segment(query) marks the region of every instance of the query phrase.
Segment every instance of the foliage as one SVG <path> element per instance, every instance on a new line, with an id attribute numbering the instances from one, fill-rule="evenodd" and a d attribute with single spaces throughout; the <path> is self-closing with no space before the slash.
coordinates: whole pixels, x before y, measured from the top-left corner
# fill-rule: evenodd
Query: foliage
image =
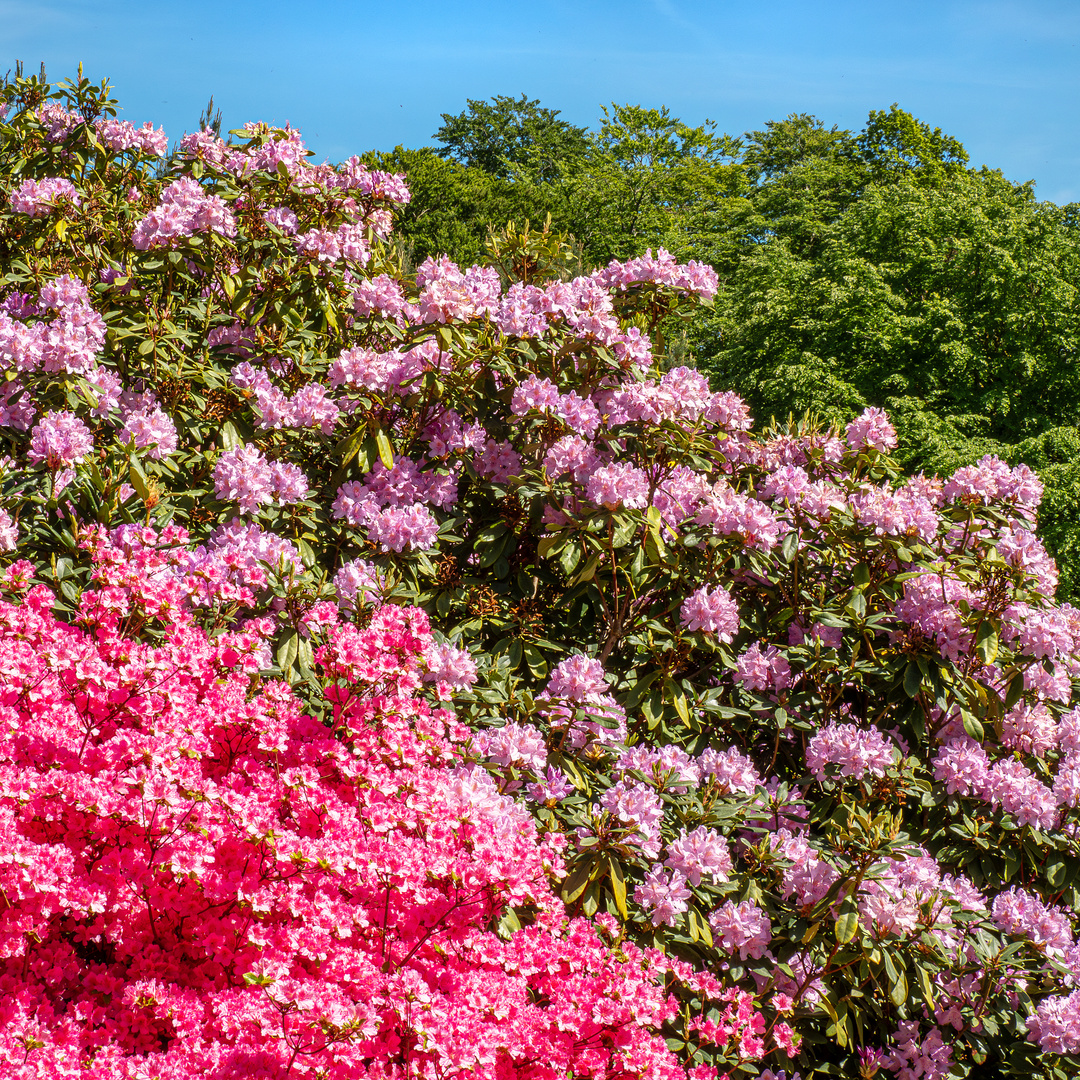
<path id="1" fill-rule="evenodd" d="M 867 408 L 844 429 L 804 422 L 753 433 L 745 403 L 664 355 L 659 336 L 715 297 L 716 273 L 657 252 L 566 280 L 575 255 L 549 231 L 509 229 L 492 243 L 493 266 L 460 267 L 433 257 L 406 274 L 389 236 L 390 210 L 408 202 L 404 181 L 351 160 L 336 169 L 307 165 L 298 133 L 249 124 L 229 146 L 208 132 L 186 137 L 161 176 L 150 153 L 161 140 L 110 126 L 105 91 L 86 83 L 52 92 L 31 79 L 8 89 L 13 114 L 1 131 L 9 201 L 3 219 L 7 287 L 0 336 L 7 369 L 5 510 L 0 539 L 31 561 L 70 622 L 86 601 L 88 533 L 134 560 L 131 525 L 183 526 L 152 581 L 217 636 L 256 617 L 278 668 L 311 715 L 341 727 L 322 686 L 318 626 L 330 598 L 357 629 L 394 604 L 424 608 L 437 632 L 424 660 L 435 695 L 455 698 L 492 783 L 565 844 L 561 896 L 571 912 L 666 956 L 681 1014 L 667 1017 L 663 1034 L 694 1080 L 798 1070 L 801 1075 L 1071 1075 L 1080 1059 L 1076 1020 L 1080 715 L 1070 708 L 1080 649 L 1080 616 L 1052 599 L 1057 572 L 1032 530 L 1042 487 L 1030 469 L 989 457 L 945 480 L 904 480 L 890 453 L 897 436 L 883 412 Z"/>
<path id="2" fill-rule="evenodd" d="M 520 100 L 496 94 L 491 103 L 468 99 L 466 110 L 456 115 L 442 114 L 443 124 L 434 136 L 445 154 L 467 166 L 477 168 L 493 176 L 506 179 L 523 174 L 542 181 L 558 180 L 563 175 L 566 165 L 582 155 L 586 148 L 585 129 L 558 119 L 558 111 L 539 107 L 539 100 L 528 100 L 523 93 Z"/>

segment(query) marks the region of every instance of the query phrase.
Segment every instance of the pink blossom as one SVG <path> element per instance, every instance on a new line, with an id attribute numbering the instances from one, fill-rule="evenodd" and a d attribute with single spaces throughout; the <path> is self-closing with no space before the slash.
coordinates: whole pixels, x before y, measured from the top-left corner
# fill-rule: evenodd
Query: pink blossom
<path id="1" fill-rule="evenodd" d="M 893 449 L 897 444 L 896 432 L 885 413 L 877 408 L 867 408 L 859 417 L 848 425 L 846 431 L 847 442 L 853 450 L 859 451 L 866 445 L 883 452 Z"/>
<path id="2" fill-rule="evenodd" d="M 853 724 L 831 722 L 811 738 L 807 746 L 806 757 L 807 767 L 820 783 L 825 780 L 829 766 L 837 766 L 840 775 L 862 780 L 867 776 L 883 777 L 894 764 L 895 749 L 892 743 L 875 728 L 861 728 Z"/>
<path id="3" fill-rule="evenodd" d="M 737 954 L 740 960 L 759 959 L 764 955 L 772 937 L 772 924 L 761 908 L 751 901 L 734 902 L 729 900 L 709 916 L 709 923 L 712 928 L 719 947 Z"/>
<path id="4" fill-rule="evenodd" d="M 647 475 L 641 470 L 626 461 L 598 467 L 587 479 L 585 487 L 585 497 L 593 503 L 613 511 L 621 506 L 627 509 L 643 509 L 648 505 L 649 483 Z"/>
<path id="5" fill-rule="evenodd" d="M 51 470 L 79 463 L 93 450 L 93 439 L 90 431 L 76 415 L 70 412 L 62 411 L 50 413 L 32 428 L 28 459 L 33 464 L 43 464 Z"/>
<path id="6" fill-rule="evenodd" d="M 477 664 L 467 651 L 448 643 L 433 643 L 427 650 L 426 658 L 429 670 L 424 677 L 424 681 L 435 683 L 439 698 L 448 699 L 454 690 L 468 689 L 477 681 Z"/>
<path id="7" fill-rule="evenodd" d="M 716 635 L 719 641 L 730 643 L 739 630 L 739 607 L 728 590 L 718 585 L 713 591 L 703 586 L 687 596 L 680 606 L 680 621 L 690 631 L 702 631 Z"/>
<path id="8" fill-rule="evenodd" d="M 11 194 L 11 208 L 14 212 L 26 214 L 31 217 L 44 216 L 65 203 L 77 207 L 81 205 L 81 198 L 71 181 L 65 178 L 46 178 L 39 181 L 28 179 L 23 181 Z"/>
<path id="9" fill-rule="evenodd" d="M 726 843 L 720 834 L 702 825 L 689 832 L 683 829 L 677 838 L 668 844 L 665 865 L 683 874 L 692 885 L 699 885 L 703 875 L 715 878 L 727 878 L 732 870 L 731 856 Z"/>
<path id="10" fill-rule="evenodd" d="M 791 669 L 787 661 L 775 646 L 769 645 L 763 650 L 757 641 L 738 657 L 734 679 L 751 691 L 768 693 L 785 689 L 791 686 Z"/>
<path id="11" fill-rule="evenodd" d="M 654 865 L 645 875 L 643 883 L 637 886 L 634 893 L 634 899 L 650 916 L 654 926 L 667 925 L 675 925 L 678 917 L 686 912 L 691 894 L 687 887 L 685 876 L 674 870 L 667 870 L 659 865 Z"/>
<path id="12" fill-rule="evenodd" d="M 175 425 L 159 406 L 148 406 L 128 413 L 119 437 L 125 441 L 133 441 L 136 449 L 147 449 L 149 457 L 158 460 L 175 453 L 177 446 L 177 435 Z"/>

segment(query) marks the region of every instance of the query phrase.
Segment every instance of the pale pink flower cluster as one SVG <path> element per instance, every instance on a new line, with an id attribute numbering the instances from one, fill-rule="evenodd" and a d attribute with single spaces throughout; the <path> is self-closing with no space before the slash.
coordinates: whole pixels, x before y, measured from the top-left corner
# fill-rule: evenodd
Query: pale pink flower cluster
<path id="1" fill-rule="evenodd" d="M 582 749 L 590 745 L 609 746 L 624 743 L 626 736 L 626 714 L 608 691 L 607 677 L 600 661 L 580 655 L 573 655 L 560 662 L 551 672 L 548 682 L 536 699 L 553 730 L 562 733 L 566 743 L 571 749 Z M 576 712 L 585 713 L 586 719 L 577 718 Z"/>
<path id="2" fill-rule="evenodd" d="M 710 491 L 708 478 L 679 463 L 658 479 L 652 496 L 651 505 L 659 511 L 663 520 L 665 537 L 677 535 L 678 527 L 695 513 L 701 501 Z"/>
<path id="3" fill-rule="evenodd" d="M 739 960 L 761 959 L 765 954 L 772 937 L 772 926 L 770 920 L 758 905 L 751 901 L 736 902 L 729 900 L 709 915 L 709 923 L 719 946 L 733 954 L 737 953 Z"/>
<path id="4" fill-rule="evenodd" d="M 0 551 L 12 552 L 18 549 L 18 527 L 6 510 L 0 509 Z"/>
<path id="5" fill-rule="evenodd" d="M 978 501 L 1008 503 L 1025 510 L 1034 510 L 1040 503 L 1043 493 L 1043 486 L 1037 475 L 1025 464 L 1012 468 L 993 455 L 986 455 L 974 465 L 961 467 L 944 483 L 942 497 L 946 502 L 960 501 L 971 502 Z"/>
<path id="6" fill-rule="evenodd" d="M 489 438 L 486 439 L 480 452 L 473 458 L 473 466 L 478 474 L 496 484 L 504 484 L 520 474 L 521 457 L 509 441 L 499 441 Z"/>
<path id="7" fill-rule="evenodd" d="M 774 833 L 771 839 L 772 850 L 788 862 L 781 870 L 782 892 L 787 897 L 792 897 L 798 907 L 803 908 L 814 905 L 827 895 L 831 887 L 839 878 L 839 872 L 813 848 L 807 838 L 786 828 L 781 828 Z"/>
<path id="8" fill-rule="evenodd" d="M 331 184 L 347 191 L 353 191 L 397 205 L 405 205 L 411 201 L 411 194 L 408 188 L 404 174 L 386 172 L 382 170 L 372 169 L 354 155 L 347 159 L 334 174 Z"/>
<path id="9" fill-rule="evenodd" d="M 1034 1013 L 1026 1021 L 1029 1037 L 1038 1043 L 1044 1052 L 1062 1055 L 1080 1055 L 1080 988 L 1067 995 L 1044 998 L 1037 1006 Z"/>
<path id="10" fill-rule="evenodd" d="M 385 583 L 378 569 L 372 563 L 359 559 L 354 559 L 341 567 L 334 576 L 333 583 L 339 608 L 344 611 L 350 611 L 362 605 L 371 605 L 381 598 Z"/>
<path id="11" fill-rule="evenodd" d="M 867 446 L 883 452 L 893 449 L 897 444 L 897 433 L 883 410 L 871 407 L 864 410 L 862 414 L 848 425 L 846 431 L 847 441 L 852 450 L 858 451 Z"/>
<path id="12" fill-rule="evenodd" d="M 799 622 L 793 622 L 788 628 L 788 644 L 794 646 L 806 644 L 811 648 L 818 644 L 822 648 L 839 649 L 843 642 L 843 631 L 838 627 L 832 627 L 826 626 L 819 622 L 815 622 L 808 632 Z"/>
<path id="13" fill-rule="evenodd" d="M 978 599 L 970 587 L 950 576 L 924 572 L 904 581 L 904 593 L 893 609 L 898 618 L 917 629 L 928 639 L 935 642 L 942 655 L 955 661 L 970 648 L 972 634 L 965 626 L 960 607 L 962 603 L 972 610 L 979 607 Z"/>
<path id="14" fill-rule="evenodd" d="M 750 758 L 734 747 L 724 751 L 706 750 L 696 759 L 703 779 L 708 779 L 724 795 L 740 794 L 748 796 L 753 795 L 756 789 L 763 784 L 763 779 Z"/>
<path id="15" fill-rule="evenodd" d="M 46 129 L 46 136 L 50 142 L 62 142 L 79 125 L 85 122 L 85 117 L 78 113 L 67 110 L 57 102 L 50 102 L 36 109 L 36 118 Z"/>
<path id="16" fill-rule="evenodd" d="M 728 391 L 714 393 L 709 390 L 707 379 L 698 371 L 685 367 L 677 367 L 668 371 L 657 381 L 630 382 L 616 389 L 603 391 L 596 396 L 609 428 L 638 421 L 657 425 L 666 421 L 679 423 L 685 426 L 704 423 L 724 431 L 735 432 L 749 430 L 751 419 L 746 406 L 738 396 Z"/>
<path id="17" fill-rule="evenodd" d="M 600 466 L 589 475 L 585 484 L 585 497 L 595 505 L 614 510 L 620 507 L 627 509 L 643 509 L 648 506 L 650 486 L 647 474 L 629 462 L 617 462 Z"/>
<path id="18" fill-rule="evenodd" d="M 160 204 L 139 222 L 132 235 L 132 243 L 136 250 L 146 250 L 156 247 L 172 247 L 181 239 L 200 233 L 213 233 L 225 237 L 236 236 L 236 223 L 232 212 L 220 196 L 207 195 L 197 180 L 184 176 L 170 184 L 162 194 Z"/>
<path id="19" fill-rule="evenodd" d="M 938 514 L 933 504 L 926 498 L 907 486 L 894 491 L 883 488 L 871 487 L 852 497 L 849 504 L 857 521 L 861 524 L 872 528 L 877 535 L 893 535 L 905 537 L 916 537 L 928 543 L 936 539 L 939 526 Z"/>
<path id="20" fill-rule="evenodd" d="M 455 452 L 465 450 L 479 451 L 484 449 L 487 436 L 482 424 L 478 423 L 465 424 L 459 414 L 451 409 L 445 409 L 431 416 L 421 432 L 422 439 L 427 443 L 429 455 L 433 459 L 445 458 Z"/>
<path id="21" fill-rule="evenodd" d="M 442 699 L 450 699 L 453 691 L 469 689 L 476 681 L 478 676 L 476 662 L 467 651 L 449 643 L 433 643 L 426 650 L 426 659 L 428 670 L 424 675 L 424 682 L 435 684 L 437 695 Z"/>
<path id="22" fill-rule="evenodd" d="M 365 530 L 370 540 L 386 551 L 420 550 L 431 548 L 438 534 L 439 524 L 428 508 L 421 502 L 381 507 L 378 499 L 362 484 L 356 481 L 348 481 L 340 487 L 332 507 L 334 517 Z"/>
<path id="23" fill-rule="evenodd" d="M 420 321 L 420 312 L 418 307 L 407 300 L 401 285 L 396 279 L 383 273 L 375 277 L 363 280 L 356 285 L 353 292 L 353 306 L 357 316 L 366 317 L 375 315 L 395 321 L 399 326 L 403 326 L 408 322 Z"/>
<path id="24" fill-rule="evenodd" d="M 935 778 L 945 784 L 948 792 L 977 798 L 1012 813 L 1021 824 L 1034 824 L 1042 828 L 1053 828 L 1059 819 L 1059 795 L 1039 781 L 1037 777 L 1019 761 L 1007 757 L 992 765 L 984 746 L 965 736 L 957 736 L 946 742 L 933 760 Z M 1069 779 L 1066 770 L 1063 778 Z"/>
<path id="25" fill-rule="evenodd" d="M 1015 886 L 998 894 L 992 902 L 991 909 L 994 921 L 1000 929 L 1007 933 L 1029 939 L 1052 955 L 1062 957 L 1074 942 L 1073 929 L 1067 913 L 1060 908 L 1048 906 L 1036 896 Z"/>
<path id="26" fill-rule="evenodd" d="M 374 350 L 357 347 L 343 351 L 337 359 L 332 362 L 328 370 L 328 379 L 331 386 L 386 392 L 397 388 L 420 375 L 428 366 L 425 351 L 415 348 L 405 353 L 395 352 L 381 353 Z"/>
<path id="27" fill-rule="evenodd" d="M 416 305 L 421 323 L 467 322 L 477 318 L 484 318 L 498 310 L 501 296 L 501 284 L 497 270 L 490 267 L 473 266 L 464 272 L 446 256 L 428 257 L 417 269 L 416 282 L 420 292 Z"/>
<path id="28" fill-rule="evenodd" d="M 346 193 L 342 208 L 357 213 L 356 203 L 352 196 L 358 193 L 365 198 L 405 205 L 411 198 L 403 176 L 370 169 L 355 156 L 349 158 L 336 169 L 328 165 L 310 166 L 305 160 L 309 155 L 299 131 L 288 126 L 283 129 L 271 129 L 267 124 L 247 123 L 241 133 L 252 141 L 245 147 L 230 146 L 212 131 L 206 130 L 185 135 L 180 142 L 180 152 L 187 160 L 200 160 L 215 168 L 239 177 L 258 171 L 274 173 L 281 165 L 302 190 Z"/>
<path id="29" fill-rule="evenodd" d="M 690 757 L 685 750 L 675 744 L 669 744 L 656 748 L 640 743 L 620 751 L 614 764 L 613 771 L 616 775 L 637 772 L 643 774 L 647 782 L 656 786 L 658 791 L 685 792 L 698 785 L 702 776 L 702 769 L 699 760 Z"/>
<path id="30" fill-rule="evenodd" d="M 474 737 L 474 744 L 487 760 L 506 768 L 522 768 L 542 776 L 548 763 L 544 739 L 541 733 L 533 727 L 510 721 L 501 727 L 482 732 Z M 472 675 L 475 681 L 475 664 Z"/>
<path id="31" fill-rule="evenodd" d="M 297 465 L 280 461 L 269 461 L 255 446 L 243 445 L 220 455 L 213 469 L 216 498 L 237 501 L 244 512 L 255 513 L 260 505 L 277 501 L 285 503 L 295 502 L 304 497 L 309 489 L 307 479 Z"/>
<path id="32" fill-rule="evenodd" d="M 921 1032 L 917 1021 L 901 1021 L 897 1031 L 893 1037 L 896 1047 L 884 1060 L 888 1067 L 895 1073 L 897 1080 L 946 1080 L 951 1074 L 952 1048 L 943 1040 L 940 1029 L 933 1027 L 926 1035 Z"/>
<path id="33" fill-rule="evenodd" d="M 657 793 L 648 786 L 636 781 L 618 780 L 602 794 L 598 805 L 628 830 L 620 836 L 621 842 L 639 848 L 647 857 L 656 858 L 660 851 L 660 829 L 664 814 L 664 805 Z"/>
<path id="34" fill-rule="evenodd" d="M 1031 705 L 1021 701 L 1001 719 L 1001 745 L 1043 758 L 1058 746 L 1057 722 L 1044 703 L 1038 701 Z"/>
<path id="35" fill-rule="evenodd" d="M 806 756 L 807 769 L 822 783 L 835 767 L 841 776 L 862 780 L 868 775 L 880 778 L 893 766 L 897 754 L 891 741 L 876 728 L 863 728 L 851 723 L 838 723 L 834 721 L 813 735 L 807 745 Z"/>
<path id="36" fill-rule="evenodd" d="M 689 831 L 682 829 L 677 837 L 667 845 L 665 866 L 682 874 L 693 886 L 699 885 L 703 877 L 726 879 L 732 871 L 732 862 L 728 845 L 721 834 L 703 825 Z"/>
<path id="37" fill-rule="evenodd" d="M 1035 578 L 1040 591 L 1049 596 L 1053 596 L 1058 586 L 1058 572 L 1056 564 L 1037 535 L 1018 521 L 1011 521 L 1007 528 L 999 533 L 994 543 L 999 555 L 1010 565 Z"/>
<path id="38" fill-rule="evenodd" d="M 97 121 L 94 126 L 97 138 L 103 145 L 116 152 L 125 152 L 131 150 L 137 150 L 152 156 L 163 157 L 168 150 L 168 138 L 162 128 L 154 129 L 152 123 L 147 122 L 137 129 L 130 122 L 112 118 L 104 118 Z"/>
<path id="39" fill-rule="evenodd" d="M 543 464 L 548 478 L 553 481 L 567 473 L 572 473 L 575 481 L 582 484 L 604 460 L 599 457 L 594 443 L 587 440 L 576 434 L 568 434 L 557 440 L 547 451 L 543 459 Z"/>
<path id="40" fill-rule="evenodd" d="M 350 489 L 355 497 L 361 497 L 361 491 L 374 500 L 380 507 L 388 505 L 403 506 L 419 502 L 424 502 L 442 508 L 448 508 L 457 502 L 457 483 L 454 475 L 429 470 L 421 471 L 421 464 L 408 457 L 398 457 L 390 470 L 381 462 L 376 462 L 371 471 L 367 473 L 361 486 Z"/>
<path id="41" fill-rule="evenodd" d="M 561 770 L 549 765 L 543 775 L 542 779 L 534 783 L 529 784 L 527 789 L 530 798 L 541 804 L 554 805 L 574 791 L 573 785 Z"/>
<path id="42" fill-rule="evenodd" d="M 644 255 L 621 263 L 614 260 L 604 269 L 597 272 L 596 277 L 605 288 L 615 288 L 623 292 L 637 284 L 650 283 L 662 285 L 687 294 L 694 294 L 705 300 L 710 300 L 715 296 L 718 286 L 717 273 L 708 265 L 692 260 L 685 264 L 678 263 L 674 256 L 661 247 L 654 257 L 650 248 Z"/>
<path id="43" fill-rule="evenodd" d="M 93 450 L 93 437 L 86 425 L 73 413 L 66 411 L 48 413 L 32 430 L 27 457 L 31 464 L 42 464 L 52 471 L 79 463 Z"/>
<path id="44" fill-rule="evenodd" d="M 10 203 L 12 211 L 34 217 L 45 216 L 65 202 L 77 207 L 81 204 L 81 197 L 71 181 L 65 178 L 46 178 L 39 181 L 29 179 L 22 181 L 11 194 Z"/>
<path id="45" fill-rule="evenodd" d="M 686 913 L 691 895 L 685 876 L 674 870 L 665 869 L 662 865 L 655 865 L 646 872 L 643 882 L 634 889 L 634 900 L 650 917 L 654 926 L 666 925 L 674 926 L 680 916 Z"/>
<path id="46" fill-rule="evenodd" d="M 725 480 L 719 480 L 702 500 L 694 518 L 697 523 L 710 527 L 715 535 L 739 536 L 747 546 L 768 552 L 779 543 L 782 523 L 772 509 L 761 502 L 734 490 Z"/>
<path id="47" fill-rule="evenodd" d="M 367 264 L 371 256 L 370 248 L 362 225 L 347 223 L 332 229 L 313 229 L 303 233 L 298 233 L 292 238 L 296 248 L 300 252 L 313 255 L 318 262 L 334 263 L 343 260 L 361 267 Z"/>
<path id="48" fill-rule="evenodd" d="M 556 386 L 548 379 L 540 379 L 530 373 L 527 379 L 516 388 L 512 397 L 511 411 L 519 417 L 531 411 L 545 412 L 560 418 L 572 431 L 591 439 L 599 425 L 600 413 L 596 405 L 588 398 L 580 398 L 576 392 L 561 394 Z"/>
<path id="49" fill-rule="evenodd" d="M 168 456 L 176 451 L 178 443 L 176 428 L 170 417 L 158 405 L 148 405 L 132 411 L 126 415 L 120 435 L 122 442 L 132 441 L 137 449 L 146 449 L 149 457 L 158 460 Z"/>
<path id="50" fill-rule="evenodd" d="M 954 945 L 958 939 L 952 920 L 953 906 L 985 914 L 985 901 L 967 878 L 943 878 L 937 862 L 920 848 L 920 854 L 899 858 L 888 858 L 875 865 L 860 889 L 858 911 L 863 926 L 872 928 L 877 935 L 909 936 L 924 928 L 932 928 L 944 944 Z"/>
<path id="51" fill-rule="evenodd" d="M 294 236 L 298 230 L 299 222 L 296 213 L 287 206 L 279 206 L 264 211 L 262 215 L 264 222 L 287 236 Z"/>
<path id="52" fill-rule="evenodd" d="M 230 376 L 232 382 L 253 397 L 259 411 L 259 427 L 263 429 L 304 428 L 319 428 L 324 435 L 331 435 L 338 422 L 341 410 L 336 401 L 328 395 L 327 387 L 316 381 L 309 382 L 288 398 L 272 381 L 264 370 L 258 369 L 245 360 L 234 366 Z"/>
<path id="53" fill-rule="evenodd" d="M 748 690 L 763 693 L 774 693 L 791 687 L 791 669 L 789 663 L 775 646 L 769 645 L 763 650 L 760 643 L 755 642 L 738 657 L 734 679 Z"/>
<path id="54" fill-rule="evenodd" d="M 739 630 L 739 608 L 729 591 L 721 586 L 711 590 L 704 586 L 687 595 L 680 606 L 680 621 L 688 631 L 702 631 L 716 635 L 719 641 L 730 643 Z"/>
<path id="55" fill-rule="evenodd" d="M 104 320 L 90 305 L 86 285 L 67 274 L 43 285 L 39 298 L 42 307 L 58 312 L 52 323 L 38 322 L 26 324 L 13 318 L 6 312 L 0 312 L 0 370 L 12 369 L 21 373 L 42 372 L 49 374 L 62 372 L 85 375 L 95 370 L 97 357 L 104 344 L 106 330 Z"/>

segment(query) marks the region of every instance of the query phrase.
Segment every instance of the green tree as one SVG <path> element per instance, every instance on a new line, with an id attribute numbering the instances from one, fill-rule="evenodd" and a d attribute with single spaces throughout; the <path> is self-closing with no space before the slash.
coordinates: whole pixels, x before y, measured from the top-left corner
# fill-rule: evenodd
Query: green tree
<path id="1" fill-rule="evenodd" d="M 604 109 L 600 128 L 591 135 L 588 152 L 563 179 L 568 189 L 570 228 L 594 262 L 630 257 L 660 244 L 680 256 L 692 253 L 706 259 L 716 245 L 717 234 L 729 234 L 728 221 L 742 209 L 743 169 L 734 162 L 738 141 L 716 134 L 712 121 L 694 128 L 671 116 L 668 110 L 616 104 Z"/>
<path id="2" fill-rule="evenodd" d="M 465 266 L 481 260 L 490 230 L 504 230 L 509 222 L 543 222 L 550 213 L 559 225 L 565 223 L 564 203 L 554 186 L 523 179 L 513 181 L 496 176 L 483 169 L 441 156 L 434 148 L 407 149 L 399 145 L 393 152 L 368 154 L 364 160 L 376 167 L 393 172 L 404 172 L 408 177 L 412 198 L 408 205 L 398 210 L 395 235 L 408 261 L 416 265 L 429 256 L 446 254 Z"/>
<path id="3" fill-rule="evenodd" d="M 490 102 L 467 99 L 467 108 L 458 114 L 441 113 L 444 123 L 434 135 L 443 154 L 467 166 L 478 168 L 500 179 L 510 179 L 522 174 L 534 179 L 550 181 L 559 179 L 568 163 L 583 155 L 587 148 L 586 129 L 558 119 L 559 111 L 540 107 L 539 100 L 529 100 L 523 93 L 519 99 L 496 94 Z"/>

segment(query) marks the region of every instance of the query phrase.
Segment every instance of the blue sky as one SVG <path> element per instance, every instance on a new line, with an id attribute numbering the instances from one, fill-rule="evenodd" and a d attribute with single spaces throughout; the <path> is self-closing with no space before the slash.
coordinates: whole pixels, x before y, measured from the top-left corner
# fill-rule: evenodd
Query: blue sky
<path id="1" fill-rule="evenodd" d="M 34 69 L 44 60 L 51 78 L 71 76 L 81 60 L 89 77 L 113 82 L 128 120 L 161 123 L 173 139 L 193 127 L 211 92 L 223 109 L 226 127 L 257 119 L 298 125 L 319 157 L 335 160 L 367 149 L 427 145 L 444 112 L 459 112 L 467 99 L 525 93 L 578 124 L 593 125 L 604 102 L 665 106 L 689 124 L 714 119 L 721 131 L 738 134 L 793 112 L 811 112 L 830 124 L 859 130 L 871 109 L 898 105 L 963 141 L 975 165 L 988 164 L 1015 181 L 1036 180 L 1038 197 L 1060 202 L 1080 200 L 1080 0 L 1027 0 L 1023 3 L 976 0 L 860 0 L 534 0 L 529 5 L 509 1 L 413 0 L 407 3 L 193 0 L 0 0 L 0 72 L 18 58 Z"/>

